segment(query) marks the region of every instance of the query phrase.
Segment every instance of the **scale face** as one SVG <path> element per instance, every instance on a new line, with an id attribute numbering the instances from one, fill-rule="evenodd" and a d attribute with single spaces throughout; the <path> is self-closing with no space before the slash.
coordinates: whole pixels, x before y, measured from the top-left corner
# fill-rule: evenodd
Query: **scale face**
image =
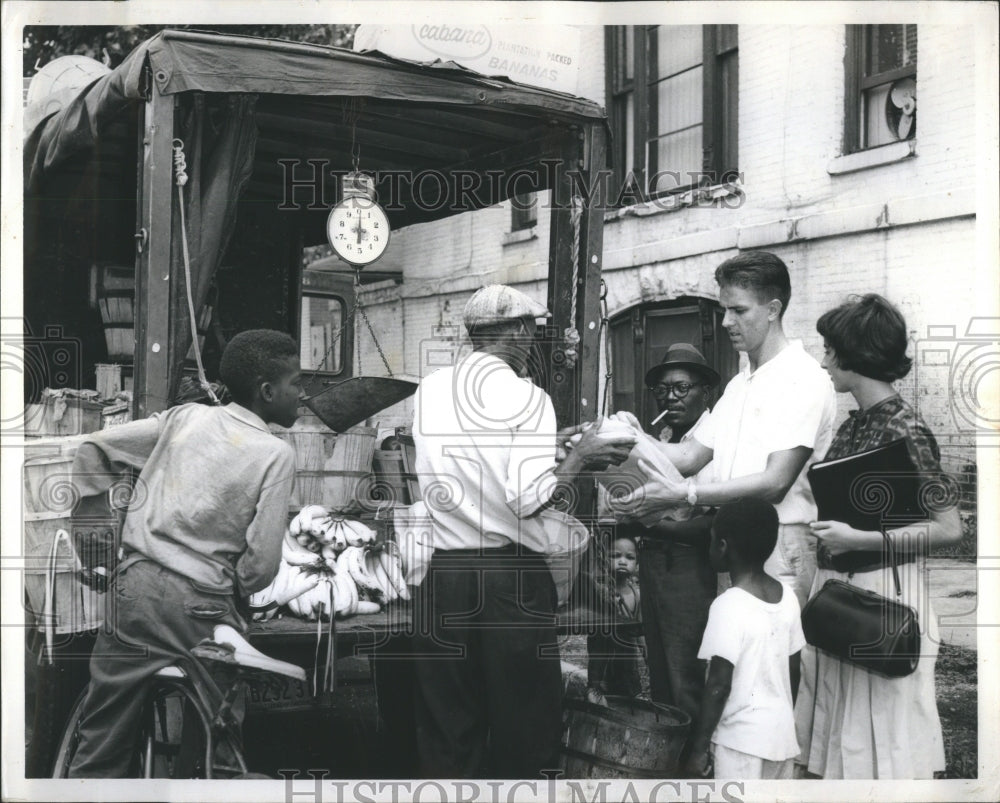
<path id="1" fill-rule="evenodd" d="M 374 199 L 372 192 L 351 191 L 345 181 L 345 197 L 332 208 L 327 221 L 327 234 L 331 247 L 342 260 L 354 266 L 365 266 L 375 261 L 383 255 L 389 243 L 391 233 L 389 221 L 385 212 Z"/>

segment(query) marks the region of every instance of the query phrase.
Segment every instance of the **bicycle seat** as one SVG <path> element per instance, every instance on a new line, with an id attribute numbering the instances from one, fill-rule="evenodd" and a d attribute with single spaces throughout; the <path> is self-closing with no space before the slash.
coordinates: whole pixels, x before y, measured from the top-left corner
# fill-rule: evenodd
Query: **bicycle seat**
<path id="1" fill-rule="evenodd" d="M 212 641 L 205 640 L 192 649 L 192 653 L 202 659 L 214 660 L 290 677 L 304 682 L 306 678 L 305 670 L 294 664 L 269 657 L 252 646 L 232 626 L 221 624 L 215 626 Z"/>
<path id="2" fill-rule="evenodd" d="M 158 670 L 155 674 L 156 677 L 175 678 L 181 679 L 187 677 L 187 675 L 183 669 L 177 665 L 169 665 Z"/>

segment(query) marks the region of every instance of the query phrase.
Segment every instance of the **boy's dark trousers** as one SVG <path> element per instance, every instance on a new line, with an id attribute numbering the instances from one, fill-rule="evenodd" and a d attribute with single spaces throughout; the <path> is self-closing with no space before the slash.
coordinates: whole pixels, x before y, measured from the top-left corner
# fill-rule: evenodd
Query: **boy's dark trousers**
<path id="1" fill-rule="evenodd" d="M 235 610 L 233 594 L 211 594 L 194 587 L 188 579 L 135 554 L 120 564 L 108 593 L 105 625 L 98 635 L 90 663 L 90 685 L 80 724 L 81 742 L 70 767 L 70 778 L 126 778 L 139 733 L 142 706 L 153 675 L 164 666 L 179 664 L 189 676 L 210 710 L 217 709 L 222 696 L 206 669 L 189 655 L 189 650 L 204 638 L 211 638 L 216 624 L 228 624 L 243 632 L 246 627 Z"/>

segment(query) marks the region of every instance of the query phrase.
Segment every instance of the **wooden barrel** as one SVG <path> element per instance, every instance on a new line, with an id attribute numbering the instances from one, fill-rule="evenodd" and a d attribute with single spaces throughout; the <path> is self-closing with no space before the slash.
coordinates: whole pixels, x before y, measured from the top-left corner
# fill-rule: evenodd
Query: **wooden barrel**
<path id="1" fill-rule="evenodd" d="M 589 778 L 604 779 L 627 778 L 681 778 L 679 759 L 691 726 L 690 717 L 683 711 L 675 707 L 633 698 L 610 696 L 607 707 L 569 698 L 564 701 L 563 715 L 562 766 L 566 778 Z"/>
<path id="2" fill-rule="evenodd" d="M 335 433 L 315 416 L 311 414 L 301 416 L 292 428 L 286 429 L 272 425 L 271 430 L 276 436 L 289 442 L 296 452 L 296 481 L 289 508 L 296 512 L 305 505 L 318 504 L 340 513 L 356 512 L 366 506 L 359 503 L 359 496 L 365 496 L 372 486 L 372 466 L 377 429 L 367 427 L 354 427 L 342 433 Z"/>
<path id="3" fill-rule="evenodd" d="M 323 471 L 328 459 L 332 456 L 337 435 L 312 415 L 302 415 L 291 429 L 285 429 L 272 424 L 271 430 L 273 434 L 289 443 L 296 452 L 296 476 L 295 485 L 289 505 L 296 511 L 307 504 L 322 504 L 323 488 Z"/>
<path id="4" fill-rule="evenodd" d="M 372 427 L 355 426 L 338 435 L 332 455 L 325 463 L 322 481 L 322 504 L 337 513 L 352 513 L 363 509 L 362 496 L 366 499 L 371 488 L 371 476 L 377 429 Z"/>

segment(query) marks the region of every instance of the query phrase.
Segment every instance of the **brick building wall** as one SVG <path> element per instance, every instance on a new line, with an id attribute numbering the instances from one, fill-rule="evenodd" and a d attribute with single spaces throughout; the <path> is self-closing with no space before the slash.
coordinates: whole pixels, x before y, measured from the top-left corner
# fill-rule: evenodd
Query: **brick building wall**
<path id="1" fill-rule="evenodd" d="M 914 342 L 915 370 L 898 385 L 903 396 L 914 403 L 940 438 L 947 468 L 968 477 L 974 460 L 972 426 L 955 409 L 968 409 L 971 395 L 952 380 L 953 364 L 974 348 L 962 339 L 977 309 L 970 290 L 975 284 L 975 205 L 974 48 L 961 46 L 973 32 L 956 25 L 920 25 L 918 66 L 919 129 L 911 153 L 863 169 L 843 155 L 845 27 L 841 25 L 753 26 L 739 28 L 739 157 L 745 197 L 739 208 L 626 209 L 607 213 L 604 234 L 604 270 L 611 316 L 643 304 L 689 295 L 718 298 L 712 271 L 721 260 L 747 249 L 773 250 L 789 264 L 794 291 L 785 326 L 817 359 L 822 355 L 815 319 L 850 293 L 881 292 L 903 309 Z M 533 232 L 510 235 L 510 206 L 504 205 L 399 232 L 393 250 L 405 273 L 402 285 L 368 290 L 365 301 L 384 326 L 404 373 L 419 376 L 427 371 L 421 343 L 444 332 L 461 333 L 461 308 L 477 286 L 494 281 L 512 283 L 544 301 L 548 242 L 548 215 L 543 203 Z M 604 103 L 603 28 L 585 26 L 582 31 L 580 94 Z M 923 365 L 929 326 L 956 336 L 933 344 L 934 365 Z M 380 416 L 380 421 L 407 424 L 412 411 L 406 402 Z M 363 336 L 363 370 L 377 370 L 381 363 Z M 839 398 L 841 418 L 853 405 L 852 398 Z"/>

